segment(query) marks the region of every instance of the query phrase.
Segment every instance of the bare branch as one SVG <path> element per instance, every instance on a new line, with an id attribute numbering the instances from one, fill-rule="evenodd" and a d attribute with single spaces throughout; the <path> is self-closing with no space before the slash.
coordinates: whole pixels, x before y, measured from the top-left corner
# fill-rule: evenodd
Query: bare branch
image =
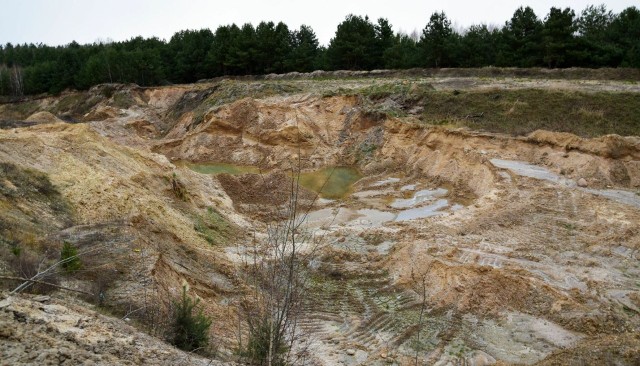
<path id="1" fill-rule="evenodd" d="M 32 283 L 41 284 L 54 287 L 60 289 L 69 291 L 76 292 L 92 296 L 96 296 L 93 294 L 85 291 L 74 289 L 68 287 L 62 286 L 47 282 L 38 280 L 23 278 L 19 277 L 5 276 L 0 276 L 0 279 L 5 279 L 9 280 L 22 281 L 26 283 Z M 10 294 L 14 294 L 13 290 Z"/>

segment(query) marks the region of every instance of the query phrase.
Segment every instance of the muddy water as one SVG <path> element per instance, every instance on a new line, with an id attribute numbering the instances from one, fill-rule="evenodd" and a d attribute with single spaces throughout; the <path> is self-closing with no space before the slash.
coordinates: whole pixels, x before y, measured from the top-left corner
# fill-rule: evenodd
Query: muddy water
<path id="1" fill-rule="evenodd" d="M 334 208 L 324 208 L 310 213 L 307 222 L 308 227 L 325 228 L 343 226 L 366 228 L 379 227 L 391 222 L 398 222 L 444 215 L 462 209 L 462 205 L 452 203 L 444 197 L 450 192 L 444 188 L 418 190 L 414 192 L 407 198 L 392 198 L 388 206 L 394 210 L 385 210 L 370 208 L 351 209 L 346 207 Z M 373 201 L 372 197 L 389 195 L 389 190 L 366 190 L 351 194 L 370 207 Z M 386 180 L 373 183 L 370 187 L 380 187 L 380 182 L 386 184 L 397 183 L 401 180 L 390 178 Z M 415 189 L 417 185 L 405 186 L 404 193 L 409 189 Z"/>
<path id="2" fill-rule="evenodd" d="M 340 199 L 345 197 L 351 192 L 353 184 L 357 181 L 362 178 L 362 174 L 356 169 L 348 167 L 328 167 L 317 171 L 311 172 L 305 172 L 300 175 L 300 184 L 304 187 L 315 192 L 319 193 L 321 197 L 328 199 Z"/>
<path id="3" fill-rule="evenodd" d="M 405 221 L 442 215 L 463 207 L 459 205 L 452 205 L 444 196 L 448 195 L 448 190 L 444 188 L 426 189 L 410 192 L 418 188 L 414 183 L 400 188 L 407 198 L 390 198 L 390 207 L 399 211 L 396 212 L 367 208 L 355 210 L 344 208 L 335 211 L 327 208 L 310 213 L 308 219 L 310 226 L 344 225 L 353 226 L 374 227 L 381 226 L 388 222 L 397 221 Z M 307 189 L 319 193 L 321 198 L 333 200 L 345 198 L 351 194 L 361 199 L 389 192 L 374 190 L 353 193 L 352 185 L 363 177 L 359 171 L 350 167 L 327 167 L 316 171 L 300 173 L 300 184 Z M 216 174 L 225 173 L 232 174 L 261 173 L 256 166 L 245 166 L 222 163 L 181 163 L 200 174 Z M 369 186 L 378 188 L 401 182 L 400 178 L 392 177 L 374 183 Z"/>
<path id="4" fill-rule="evenodd" d="M 311 172 L 304 172 L 300 174 L 300 184 L 304 187 L 315 192 L 319 193 L 322 198 L 327 199 L 339 199 L 344 197 L 351 193 L 353 184 L 357 181 L 362 178 L 362 174 L 356 169 L 349 167 L 329 167 Z M 196 172 L 203 174 L 218 174 L 225 173 L 234 175 L 251 173 L 256 174 L 263 172 L 258 167 L 252 166 L 247 166 L 224 163 L 197 163 L 179 162 L 177 164 L 186 166 Z"/>

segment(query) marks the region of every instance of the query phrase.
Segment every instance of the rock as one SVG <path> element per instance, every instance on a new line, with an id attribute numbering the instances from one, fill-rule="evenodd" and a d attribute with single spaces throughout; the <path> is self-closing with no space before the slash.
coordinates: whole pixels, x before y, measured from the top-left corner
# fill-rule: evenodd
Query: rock
<path id="1" fill-rule="evenodd" d="M 46 295 L 38 295 L 33 298 L 34 301 L 39 302 L 43 302 L 41 303 L 47 302 L 51 300 L 51 297 Z"/>
<path id="2" fill-rule="evenodd" d="M 583 187 L 583 188 L 588 186 L 588 182 L 584 178 L 580 178 L 577 182 L 577 184 L 579 187 Z"/>
<path id="3" fill-rule="evenodd" d="M 352 349 L 347 349 L 346 351 L 347 355 L 352 356 L 354 356 L 356 354 L 356 350 Z"/>
<path id="4" fill-rule="evenodd" d="M 466 364 L 474 366 L 483 366 L 494 365 L 496 362 L 495 358 L 488 354 L 484 352 L 479 350 L 474 350 L 472 354 L 467 357 Z"/>
<path id="5" fill-rule="evenodd" d="M 11 305 L 13 301 L 12 297 L 9 297 L 0 301 L 0 309 L 2 309 Z"/>

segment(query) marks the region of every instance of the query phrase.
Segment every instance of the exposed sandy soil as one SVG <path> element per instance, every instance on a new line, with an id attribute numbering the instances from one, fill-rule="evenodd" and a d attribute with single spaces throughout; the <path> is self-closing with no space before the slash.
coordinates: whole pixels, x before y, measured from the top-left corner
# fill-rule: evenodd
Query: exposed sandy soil
<path id="1" fill-rule="evenodd" d="M 157 365 L 180 364 L 203 365 L 224 365 L 225 363 L 210 360 L 196 355 L 183 352 L 133 327 L 122 320 L 100 314 L 73 303 L 52 299 L 47 296 L 13 296 L 3 293 L 0 297 L 0 352 L 2 365 L 16 365 L 20 364 L 41 365 L 138 365 L 142 364 Z"/>
<path id="2" fill-rule="evenodd" d="M 380 82 L 375 79 L 342 80 L 291 81 L 300 85 L 299 91 L 266 93 L 255 83 L 228 82 L 145 89 L 118 89 L 131 103 L 125 107 L 114 106 L 112 99 L 99 99 L 84 115 L 82 124 L 57 123 L 0 130 L 0 161 L 43 172 L 73 209 L 72 223 L 50 222 L 38 245 L 57 247 L 63 239 L 101 254 L 91 264 L 114 277 L 104 286 L 109 306 L 120 312 L 154 303 L 162 310 L 186 282 L 191 294 L 199 296 L 214 321 L 212 332 L 222 358 L 231 358 L 237 330 L 237 303 L 243 288 L 240 262 L 245 249 L 264 235 L 264 223 L 275 218 L 273 207 L 286 202 L 291 179 L 281 171 L 299 163 L 305 172 L 328 166 L 355 166 L 364 176 L 344 200 L 319 200 L 307 224 L 323 241 L 299 327 L 311 353 L 309 365 L 358 365 L 413 364 L 417 352 L 419 364 L 539 364 L 610 363 L 633 366 L 640 358 L 640 262 L 640 137 L 610 135 L 587 140 L 570 134 L 540 131 L 521 137 L 421 125 L 415 116 L 395 117 L 373 111 L 356 95 L 325 92 L 340 87 L 354 89 Z M 124 336 L 133 328 L 103 317 L 93 318 L 87 332 L 101 339 L 129 344 L 119 355 L 86 348 L 84 341 L 64 339 L 62 333 L 47 334 L 47 324 L 56 321 L 29 298 L 18 298 L 1 312 L 11 331 L 0 334 L 1 343 L 14 344 L 26 336 L 45 339 L 73 350 L 71 362 L 133 362 L 170 363 L 182 355 L 146 337 L 141 347 Z M 567 90 L 614 90 L 639 91 L 637 83 L 553 80 L 491 80 L 476 78 L 430 79 L 435 89 L 552 88 Z M 257 166 L 268 174 L 206 175 L 188 170 L 182 161 L 226 163 Z M 206 98 L 239 86 L 259 90 L 259 97 L 243 96 L 224 103 Z M 63 284 L 91 291 L 96 277 L 63 278 Z M 33 211 L 34 203 L 7 200 L 0 212 Z M 39 347 L 34 343 L 28 352 L 7 354 L 13 362 L 28 363 Z M 88 310 L 56 300 L 56 306 L 80 318 Z M 17 321 L 12 306 L 28 309 L 28 322 Z M 15 225 L 31 229 L 27 215 L 16 218 Z M 300 202 L 307 205 L 315 195 L 305 190 Z M 60 102 L 42 100 L 42 110 Z M 187 358 L 182 363 L 201 364 L 200 358 Z M 168 350 L 160 355 L 152 355 L 155 349 Z"/>

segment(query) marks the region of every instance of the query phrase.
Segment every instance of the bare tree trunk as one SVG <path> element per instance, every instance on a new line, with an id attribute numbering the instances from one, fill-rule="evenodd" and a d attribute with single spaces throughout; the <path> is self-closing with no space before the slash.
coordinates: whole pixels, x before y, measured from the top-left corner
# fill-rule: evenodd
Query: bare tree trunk
<path id="1" fill-rule="evenodd" d="M 24 90 L 22 70 L 20 66 L 14 65 L 12 70 L 13 72 L 10 79 L 12 89 L 14 96 L 23 96 L 24 94 Z"/>
<path id="2" fill-rule="evenodd" d="M 92 296 L 96 296 L 93 294 L 85 291 L 74 289 L 68 287 L 62 286 L 48 282 L 38 280 L 28 279 L 20 277 L 8 276 L 0 276 L 0 279 L 5 279 L 10 280 L 21 281 L 24 283 L 34 283 L 41 284 L 54 287 L 63 290 L 80 293 Z M 11 292 L 12 294 L 15 292 Z"/>
<path id="3" fill-rule="evenodd" d="M 423 325 L 423 318 L 425 310 L 426 304 L 426 275 L 422 275 L 421 284 L 422 285 L 421 290 L 422 290 L 421 297 L 422 297 L 421 302 L 421 307 L 418 325 L 418 329 L 416 343 L 415 366 L 418 366 L 419 359 L 420 343 L 420 338 L 421 332 Z"/>
<path id="4" fill-rule="evenodd" d="M 110 83 L 113 83 L 113 80 L 111 70 L 110 64 L 108 56 L 104 58 L 106 58 L 107 67 Z"/>

